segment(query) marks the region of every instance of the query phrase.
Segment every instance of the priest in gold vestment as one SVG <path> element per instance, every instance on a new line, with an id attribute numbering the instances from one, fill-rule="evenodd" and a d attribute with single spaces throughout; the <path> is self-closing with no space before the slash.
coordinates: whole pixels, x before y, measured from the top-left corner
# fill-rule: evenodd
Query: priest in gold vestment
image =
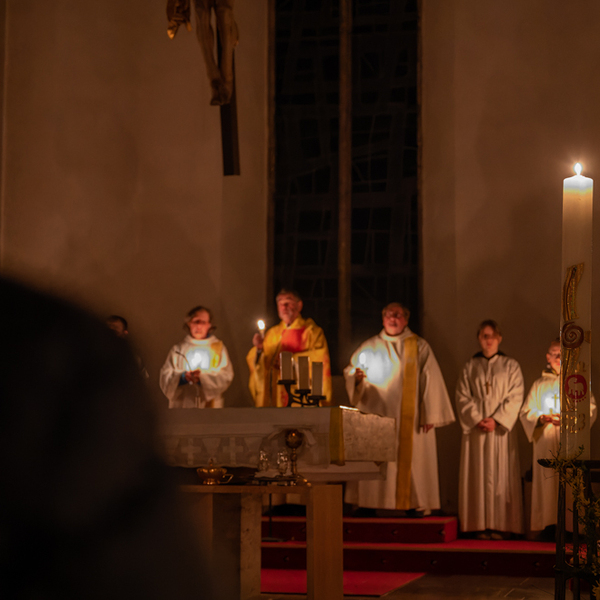
<path id="1" fill-rule="evenodd" d="M 328 346 L 323 330 L 311 319 L 305 319 L 300 315 L 303 305 L 302 301 L 296 292 L 284 289 L 276 296 L 277 311 L 282 322 L 266 331 L 264 338 L 258 332 L 253 339 L 253 347 L 247 355 L 247 363 L 250 371 L 249 386 L 256 407 L 285 407 L 288 403 L 288 397 L 284 387 L 277 384 L 280 377 L 279 366 L 279 357 L 281 352 L 285 351 L 293 353 L 294 357 L 309 356 L 312 368 L 312 362 L 323 362 L 323 394 L 325 398 L 321 405 L 331 405 L 331 372 Z"/>
<path id="2" fill-rule="evenodd" d="M 518 362 L 499 351 L 499 345 L 502 339 L 497 323 L 491 319 L 481 323 L 478 330 L 478 338 L 482 351 L 477 353 L 467 363 L 457 384 L 456 395 L 457 412 L 463 433 L 462 437 L 459 488 L 459 517 L 462 531 L 475 532 L 479 539 L 501 539 L 513 533 L 523 533 L 523 520 L 521 478 L 517 434 L 515 427 L 523 401 L 524 387 L 522 372 Z"/>
<path id="3" fill-rule="evenodd" d="M 531 531 L 541 531 L 557 522 L 558 490 L 558 475 L 551 469 L 545 468 L 538 464 L 538 459 L 550 459 L 558 454 L 560 439 L 560 379 L 561 357 L 560 339 L 556 339 L 551 344 L 546 355 L 547 367 L 542 373 L 541 377 L 534 382 L 521 410 L 520 419 L 529 441 L 533 443 L 532 486 L 531 514 L 530 527 Z M 594 397 L 592 394 L 590 405 L 591 424 L 595 421 L 597 411 Z M 567 528 L 571 530 L 571 519 L 567 518 Z"/>
<path id="4" fill-rule="evenodd" d="M 385 480 L 373 480 L 347 483 L 346 502 L 366 508 L 397 510 L 416 510 L 427 513 L 440 507 L 436 435 L 434 428 L 450 424 L 455 420 L 451 404 L 439 365 L 428 343 L 408 328 L 409 311 L 400 303 L 391 303 L 383 309 L 383 331 L 363 343 L 352 355 L 349 366 L 344 370 L 347 391 L 352 405 L 362 411 L 395 418 L 398 442 L 397 451 L 398 461 L 387 463 Z"/>

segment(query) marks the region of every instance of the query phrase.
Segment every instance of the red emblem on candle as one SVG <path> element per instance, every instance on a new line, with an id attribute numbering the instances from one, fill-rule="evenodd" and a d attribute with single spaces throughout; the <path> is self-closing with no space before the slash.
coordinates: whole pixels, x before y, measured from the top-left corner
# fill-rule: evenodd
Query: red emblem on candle
<path id="1" fill-rule="evenodd" d="M 587 383 L 585 378 L 579 374 L 574 374 L 567 377 L 565 384 L 565 388 L 564 390 L 568 398 L 577 402 L 581 401 L 587 395 Z"/>

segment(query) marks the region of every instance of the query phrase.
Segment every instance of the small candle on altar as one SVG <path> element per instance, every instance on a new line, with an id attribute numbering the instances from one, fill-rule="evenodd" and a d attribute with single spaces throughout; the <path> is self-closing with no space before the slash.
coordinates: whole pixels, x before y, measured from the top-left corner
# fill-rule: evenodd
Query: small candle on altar
<path id="1" fill-rule="evenodd" d="M 323 362 L 312 362 L 312 395 L 317 396 L 323 396 Z"/>
<path id="2" fill-rule="evenodd" d="M 265 323 L 261 318 L 259 321 L 258 319 L 257 326 L 259 331 L 263 339 L 264 339 L 265 329 Z"/>
<path id="3" fill-rule="evenodd" d="M 306 390 L 310 390 L 309 365 L 309 356 L 297 356 L 298 378 L 298 389 Z"/>
<path id="4" fill-rule="evenodd" d="M 562 238 L 562 291 L 561 322 L 561 361 L 562 369 L 560 397 L 561 431 L 560 457 L 571 458 L 578 453 L 580 447 L 585 448 L 579 459 L 586 460 L 590 458 L 590 395 L 591 349 L 592 279 L 592 229 L 593 207 L 593 180 L 581 175 L 582 167 L 578 162 L 574 167 L 576 175 L 565 179 L 563 189 Z"/>
<path id="5" fill-rule="evenodd" d="M 294 379 L 293 375 L 292 352 L 280 352 L 280 379 L 282 380 L 293 381 Z"/>

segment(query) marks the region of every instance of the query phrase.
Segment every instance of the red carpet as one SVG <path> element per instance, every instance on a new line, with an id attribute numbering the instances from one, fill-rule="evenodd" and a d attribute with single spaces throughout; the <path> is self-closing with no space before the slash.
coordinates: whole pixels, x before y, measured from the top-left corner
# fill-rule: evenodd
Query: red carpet
<path id="1" fill-rule="evenodd" d="M 344 595 L 380 596 L 387 593 L 423 576 L 424 573 L 362 572 L 358 571 L 344 572 Z M 262 569 L 261 588 L 261 593 L 307 594 L 306 570 L 268 569 Z"/>

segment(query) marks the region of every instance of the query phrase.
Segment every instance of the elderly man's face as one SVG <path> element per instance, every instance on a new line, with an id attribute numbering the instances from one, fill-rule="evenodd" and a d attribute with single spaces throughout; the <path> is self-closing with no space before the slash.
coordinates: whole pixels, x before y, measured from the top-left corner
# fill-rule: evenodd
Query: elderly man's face
<path id="1" fill-rule="evenodd" d="M 408 320 L 405 315 L 404 310 L 400 307 L 392 307 L 387 310 L 383 316 L 383 324 L 386 334 L 393 336 L 400 335 L 408 324 Z"/>
<path id="2" fill-rule="evenodd" d="M 297 299 L 292 294 L 280 294 L 276 299 L 278 313 L 279 317 L 286 325 L 290 325 L 300 314 L 303 306 L 302 301 Z"/>

